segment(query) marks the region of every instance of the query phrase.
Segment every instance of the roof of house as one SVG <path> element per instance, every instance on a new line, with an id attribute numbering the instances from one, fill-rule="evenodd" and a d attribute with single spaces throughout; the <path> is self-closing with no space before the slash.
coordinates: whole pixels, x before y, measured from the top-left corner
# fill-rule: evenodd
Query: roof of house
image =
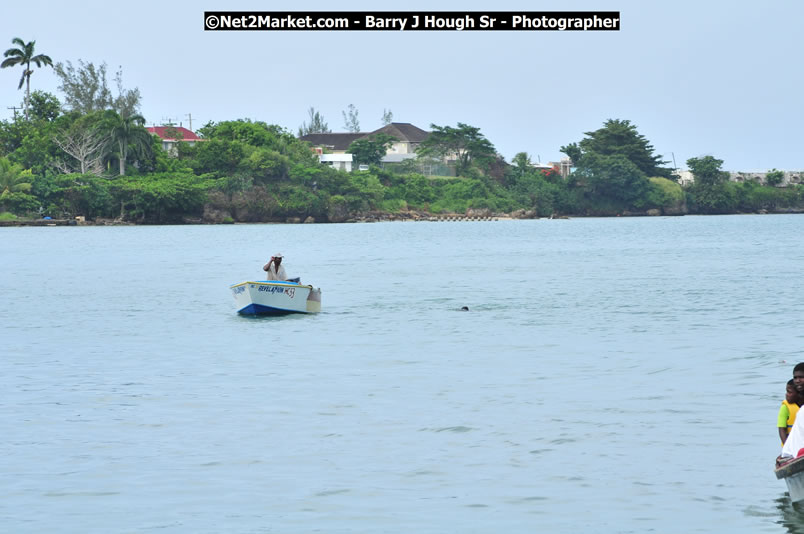
<path id="1" fill-rule="evenodd" d="M 315 134 L 308 134 L 300 137 L 300 140 L 309 142 L 314 146 L 324 146 L 336 150 L 347 150 L 349 146 L 354 141 L 367 135 L 364 133 L 317 133 Z"/>
<path id="2" fill-rule="evenodd" d="M 367 135 L 372 135 L 380 133 L 385 133 L 393 136 L 402 141 L 406 141 L 412 143 L 421 143 L 430 133 L 415 126 L 409 123 L 391 123 L 383 127 L 370 133 Z"/>
<path id="3" fill-rule="evenodd" d="M 347 150 L 350 144 L 356 140 L 363 138 L 369 138 L 374 135 L 380 133 L 385 133 L 391 135 L 400 141 L 412 143 L 419 143 L 425 139 L 430 133 L 419 128 L 409 123 L 392 123 L 372 132 L 348 133 L 324 133 L 308 134 L 300 137 L 300 140 L 309 142 L 314 146 L 325 146 L 333 150 Z"/>
<path id="4" fill-rule="evenodd" d="M 151 134 L 155 134 L 163 140 L 176 141 L 176 137 L 171 137 L 166 134 L 166 130 L 172 129 L 181 134 L 180 140 L 187 141 L 193 141 L 202 139 L 189 129 L 179 126 L 180 127 L 170 126 L 155 126 L 146 128 Z"/>

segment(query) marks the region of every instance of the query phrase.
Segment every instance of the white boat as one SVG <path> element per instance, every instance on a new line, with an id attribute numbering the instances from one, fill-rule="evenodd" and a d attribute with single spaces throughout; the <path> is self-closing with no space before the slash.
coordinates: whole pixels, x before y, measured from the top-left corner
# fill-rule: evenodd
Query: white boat
<path id="1" fill-rule="evenodd" d="M 792 502 L 804 501 L 804 455 L 786 463 L 775 469 L 776 479 L 784 479 L 788 487 L 788 493 Z"/>
<path id="2" fill-rule="evenodd" d="M 303 285 L 296 282 L 284 281 L 248 281 L 229 286 L 236 303 L 238 313 L 248 315 L 279 315 L 293 313 L 316 313 L 321 311 L 321 290 L 310 285 Z"/>

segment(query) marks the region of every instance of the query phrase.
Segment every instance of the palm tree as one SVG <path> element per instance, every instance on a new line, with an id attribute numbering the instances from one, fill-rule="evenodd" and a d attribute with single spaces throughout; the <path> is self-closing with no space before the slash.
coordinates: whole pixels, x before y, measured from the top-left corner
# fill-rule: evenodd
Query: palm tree
<path id="1" fill-rule="evenodd" d="M 26 43 L 19 37 L 12 39 L 12 44 L 18 45 L 20 48 L 10 48 L 4 52 L 5 60 L 0 64 L 0 68 L 5 68 L 20 65 L 24 65 L 24 70 L 19 83 L 18 89 L 21 89 L 24 82 L 26 85 L 25 108 L 25 113 L 26 121 L 28 118 L 28 108 L 30 96 L 30 78 L 33 73 L 31 66 L 31 62 L 35 63 L 37 67 L 48 66 L 52 66 L 52 61 L 50 57 L 44 54 L 34 55 L 35 41 Z"/>
<path id="2" fill-rule="evenodd" d="M 130 145 L 139 152 L 151 150 L 152 136 L 143 126 L 145 120 L 141 115 L 137 114 L 126 116 L 115 115 L 110 124 L 110 132 L 113 142 L 117 142 L 119 161 L 119 175 L 125 175 L 126 161 Z"/>
<path id="3" fill-rule="evenodd" d="M 33 177 L 30 171 L 24 171 L 21 165 L 11 163 L 7 158 L 3 157 L 0 160 L 0 211 L 4 211 L 12 193 L 26 193 L 30 191 L 32 186 L 30 182 Z"/>

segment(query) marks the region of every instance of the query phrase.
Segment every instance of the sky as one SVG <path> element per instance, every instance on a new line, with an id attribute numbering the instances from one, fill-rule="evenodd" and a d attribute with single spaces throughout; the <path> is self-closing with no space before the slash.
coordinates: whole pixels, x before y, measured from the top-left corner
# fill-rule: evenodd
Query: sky
<path id="1" fill-rule="evenodd" d="M 430 125 L 455 126 L 461 122 L 478 128 L 508 162 L 519 152 L 527 152 L 533 161 L 559 161 L 561 146 L 578 141 L 609 119 L 630 120 L 671 166 L 684 169 L 688 158 L 711 155 L 724 161 L 723 168 L 731 171 L 804 170 L 803 134 L 804 112 L 804 71 L 802 67 L 804 4 L 801 0 L 731 1 L 674 0 L 550 1 L 408 1 L 402 10 L 424 14 L 430 11 L 620 11 L 621 29 L 616 32 L 490 32 L 486 31 L 282 32 L 278 31 L 214 32 L 203 30 L 204 11 L 392 11 L 401 4 L 348 0 L 337 2 L 222 1 L 50 2 L 31 0 L 4 5 L 0 27 L 0 51 L 9 48 L 13 37 L 36 42 L 36 52 L 49 55 L 55 61 L 107 63 L 110 88 L 115 71 L 122 66 L 124 87 L 141 90 L 141 112 L 149 126 L 172 121 L 196 130 L 207 122 L 245 118 L 280 125 L 296 133 L 312 106 L 321 113 L 333 132 L 345 131 L 343 112 L 354 104 L 362 131 L 379 129 L 384 110 L 392 110 L 394 122 L 407 122 L 429 131 Z M 0 69 L 0 120 L 12 120 L 12 106 L 21 106 L 23 91 L 17 89 L 21 67 Z M 57 77 L 51 68 L 40 68 L 31 77 L 32 90 L 45 90 L 63 99 Z"/>

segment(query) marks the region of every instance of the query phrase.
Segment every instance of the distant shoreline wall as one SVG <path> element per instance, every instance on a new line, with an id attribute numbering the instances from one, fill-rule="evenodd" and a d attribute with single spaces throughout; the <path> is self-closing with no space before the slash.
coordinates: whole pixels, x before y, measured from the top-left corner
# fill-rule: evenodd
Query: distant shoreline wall
<path id="1" fill-rule="evenodd" d="M 495 213 L 485 215 L 413 213 L 381 213 L 375 212 L 356 215 L 337 222 L 325 221 L 317 221 L 310 217 L 303 221 L 295 217 L 290 217 L 285 220 L 255 221 L 249 222 L 226 222 L 206 221 L 199 219 L 186 219 L 180 222 L 166 223 L 134 223 L 126 221 L 103 219 L 95 221 L 77 221 L 68 219 L 0 221 L 0 228 L 7 227 L 104 226 L 162 226 L 240 224 L 320 224 L 394 222 L 471 222 L 519 220 L 588 218 L 616 218 L 685 216 L 684 212 L 669 214 L 657 209 L 653 209 L 643 212 L 624 212 L 612 215 L 594 214 L 578 214 L 549 217 L 539 217 L 534 215 Z M 700 216 L 735 215 L 765 215 L 804 214 L 804 208 L 782 208 L 774 210 L 760 210 L 756 212 L 745 212 L 708 215 L 704 214 L 692 214 Z"/>
<path id="2" fill-rule="evenodd" d="M 741 182 L 754 181 L 764 185 L 766 182 L 768 171 L 758 172 L 760 171 L 727 171 L 729 174 L 729 180 L 733 182 Z M 783 179 L 779 186 L 785 186 L 801 184 L 804 176 L 804 171 L 783 171 Z M 675 171 L 679 184 L 685 185 L 694 183 L 694 177 L 691 171 L 687 170 Z"/>

